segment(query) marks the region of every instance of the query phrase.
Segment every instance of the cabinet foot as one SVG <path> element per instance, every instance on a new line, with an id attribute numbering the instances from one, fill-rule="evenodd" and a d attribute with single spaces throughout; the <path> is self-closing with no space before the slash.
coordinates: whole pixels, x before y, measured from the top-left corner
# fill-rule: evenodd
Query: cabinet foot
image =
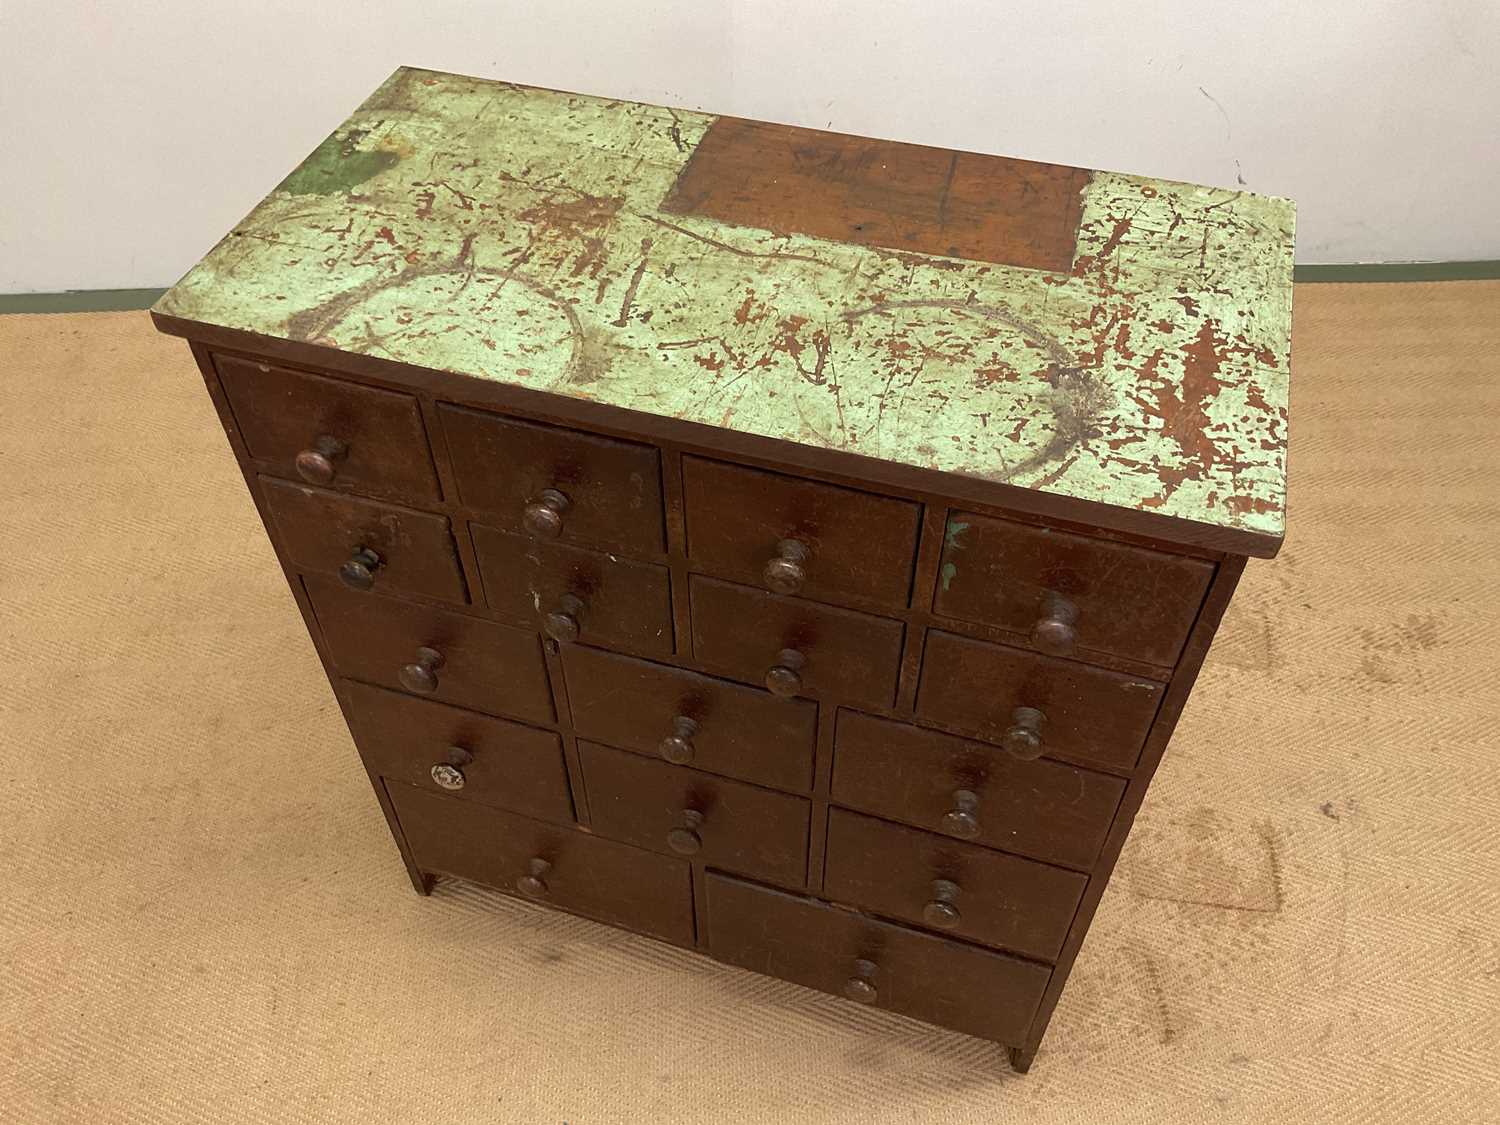
<path id="1" fill-rule="evenodd" d="M 430 895 L 435 880 L 434 876 L 412 869 L 408 869 L 414 889 L 419 895 L 426 896 Z"/>
<path id="2" fill-rule="evenodd" d="M 1013 1070 L 1020 1074 L 1026 1074 L 1029 1070 L 1036 1053 L 1036 1048 L 1026 1049 L 1011 1046 L 1008 1050 L 1009 1061 Z"/>

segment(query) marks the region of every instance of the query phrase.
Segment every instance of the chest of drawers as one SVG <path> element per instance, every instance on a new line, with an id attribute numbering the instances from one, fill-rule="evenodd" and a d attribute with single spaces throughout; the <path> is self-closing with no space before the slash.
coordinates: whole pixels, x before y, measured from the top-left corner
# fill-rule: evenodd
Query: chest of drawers
<path id="1" fill-rule="evenodd" d="M 827 992 L 991 1039 L 1028 1067 L 1247 556 L 1273 556 L 1283 533 L 1292 207 L 1270 197 L 775 126 L 402 68 L 159 302 L 154 319 L 190 346 L 338 698 L 398 850 L 419 893 L 438 876 L 472 880 Z"/>

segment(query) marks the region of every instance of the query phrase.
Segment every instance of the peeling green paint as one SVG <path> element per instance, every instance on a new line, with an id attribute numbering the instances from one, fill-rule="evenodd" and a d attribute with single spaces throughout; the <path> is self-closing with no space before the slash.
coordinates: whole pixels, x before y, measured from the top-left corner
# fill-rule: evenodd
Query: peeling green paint
<path id="1" fill-rule="evenodd" d="M 950 519 L 947 524 L 945 536 L 945 549 L 956 550 L 962 549 L 961 537 L 970 525 L 966 522 L 959 521 Z"/>
<path id="2" fill-rule="evenodd" d="M 953 562 L 947 561 L 942 564 L 940 571 L 941 588 L 945 593 L 949 590 L 951 582 L 957 573 L 957 567 Z"/>
<path id="3" fill-rule="evenodd" d="M 1055 273 L 772 233 L 659 210 L 711 116 L 402 68 L 155 306 L 176 317 L 491 379 L 607 404 L 1261 534 L 1282 534 L 1289 361 L 1293 208 L 1285 199 L 1100 172 L 1086 186 L 1073 268 Z"/>

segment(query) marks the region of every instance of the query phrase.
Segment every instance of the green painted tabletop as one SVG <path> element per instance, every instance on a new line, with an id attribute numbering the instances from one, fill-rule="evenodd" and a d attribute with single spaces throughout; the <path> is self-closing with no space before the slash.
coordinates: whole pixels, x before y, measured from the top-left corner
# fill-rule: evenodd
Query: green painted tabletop
<path id="1" fill-rule="evenodd" d="M 714 116 L 402 67 L 154 306 L 170 317 L 490 379 L 635 410 L 1113 505 L 1277 539 L 1283 534 L 1294 206 L 1284 199 L 1105 172 L 1085 176 L 1069 267 L 1037 269 L 770 230 L 662 208 Z"/>

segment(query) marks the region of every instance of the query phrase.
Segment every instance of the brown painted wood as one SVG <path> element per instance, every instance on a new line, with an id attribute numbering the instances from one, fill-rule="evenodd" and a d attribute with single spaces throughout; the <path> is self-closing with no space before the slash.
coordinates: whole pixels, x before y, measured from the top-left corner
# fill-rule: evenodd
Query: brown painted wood
<path id="1" fill-rule="evenodd" d="M 562 649 L 575 730 L 579 736 L 648 755 L 663 756 L 663 742 L 678 736 L 678 721 L 688 719 L 695 729 L 665 750 L 676 762 L 703 771 L 788 790 L 804 791 L 811 785 L 817 709 L 811 701 L 779 699 L 761 690 L 575 644 Z"/>
<path id="2" fill-rule="evenodd" d="M 523 621 L 563 642 L 570 637 L 582 643 L 612 645 L 648 655 L 670 655 L 674 646 L 669 575 L 665 567 L 602 552 L 500 531 L 475 523 L 470 526 L 488 606 L 513 619 Z M 566 635 L 550 633 L 547 621 L 552 614 L 563 614 L 577 627 Z M 565 602 L 569 597 L 576 599 L 576 607 Z"/>
<path id="3" fill-rule="evenodd" d="M 386 785 L 415 859 L 424 871 L 474 881 L 570 912 L 627 927 L 678 945 L 692 945 L 694 936 L 689 864 L 566 828 L 428 792 L 390 780 Z"/>
<path id="4" fill-rule="evenodd" d="M 663 516 L 659 454 L 650 446 L 443 405 L 438 408 L 461 502 L 505 530 L 523 531 L 525 509 L 549 488 L 567 497 L 567 510 L 562 512 L 555 539 L 651 556 L 663 551 Z"/>
<path id="5" fill-rule="evenodd" d="M 1067 660 L 1055 659 L 1007 646 L 995 645 L 934 630 L 928 636 L 917 702 L 917 716 L 993 742 L 1002 742 L 1014 726 L 1017 707 L 1030 707 L 1042 712 L 1041 753 L 1133 770 L 1164 690 L 1160 684 Z"/>
<path id="6" fill-rule="evenodd" d="M 710 872 L 707 880 L 708 950 L 716 959 L 824 991 L 1012 1045 L 1023 1041 L 1052 971 L 1047 966 L 861 915 Z M 862 973 L 858 961 L 869 961 L 869 971 Z M 862 980 L 867 987 L 856 988 L 850 983 Z"/>
<path id="7" fill-rule="evenodd" d="M 219 357 L 215 365 L 248 452 L 260 467 L 273 475 L 420 505 L 442 499 L 417 400 L 412 396 L 232 357 Z M 330 456 L 317 451 L 319 439 L 332 439 L 337 447 Z M 319 475 L 320 466 L 329 472 L 326 480 Z"/>
<path id="8" fill-rule="evenodd" d="M 723 778 L 594 743 L 579 742 L 595 832 L 651 850 L 693 858 L 698 862 L 786 886 L 802 886 L 805 877 L 808 834 L 808 804 L 805 799 Z"/>
<path id="9" fill-rule="evenodd" d="M 383 593 L 406 593 L 457 603 L 469 600 L 447 517 L 262 476 L 260 483 L 278 535 L 292 561 L 303 571 L 339 576 L 360 551 L 372 550 L 378 559 L 369 567 L 371 588 Z"/>
<path id="10" fill-rule="evenodd" d="M 1059 953 L 1088 880 L 1083 874 L 835 808 L 830 813 L 824 888 L 825 897 L 877 914 L 1037 959 L 1053 961 Z M 934 888 L 939 879 L 953 886 Z"/>
<path id="11" fill-rule="evenodd" d="M 722 674 L 751 683 L 767 683 L 768 673 L 780 666 L 780 652 L 797 652 L 806 663 L 794 672 L 799 683 L 790 689 L 792 695 L 815 697 L 826 696 L 887 707 L 893 702 L 903 634 L 900 622 L 793 598 L 780 597 L 751 588 L 694 576 L 690 583 L 695 653 L 702 664 Z"/>
<path id="12" fill-rule="evenodd" d="M 908 603 L 921 509 L 914 503 L 690 456 L 683 463 L 689 557 L 695 567 L 777 592 L 821 600 L 853 598 L 896 609 Z M 805 557 L 783 558 L 778 545 L 793 542 L 805 550 Z M 767 569 L 779 564 L 785 569 L 779 587 Z"/>
<path id="13" fill-rule="evenodd" d="M 661 208 L 670 213 L 707 217 L 782 234 L 798 233 L 844 242 L 1053 271 L 1066 271 L 1072 265 L 1081 210 L 1081 192 L 1092 175 L 1088 170 L 861 137 L 720 116 L 708 128 Z"/>
<path id="14" fill-rule="evenodd" d="M 303 579 L 335 666 L 344 676 L 495 715 L 549 724 L 556 719 L 538 637 L 531 633 L 431 607 L 345 590 L 334 579 L 308 575 Z M 436 684 L 432 692 L 416 693 L 403 680 L 402 671 L 418 661 L 418 650 L 426 646 L 442 654 L 442 664 L 435 669 Z"/>
<path id="15" fill-rule="evenodd" d="M 339 686 L 353 717 L 350 728 L 362 756 L 381 776 L 433 791 L 550 821 L 572 823 L 574 811 L 561 742 L 558 734 L 350 680 Z"/>
<path id="16" fill-rule="evenodd" d="M 977 796 L 975 843 L 1086 871 L 1098 858 L 1126 785 L 1118 778 L 1045 759 L 1022 761 L 993 746 L 843 709 L 839 711 L 831 792 L 834 800 L 852 808 L 933 831 L 947 831 L 945 819 L 954 807 L 954 792 L 966 789 Z"/>
<path id="17" fill-rule="evenodd" d="M 1094 649 L 1170 668 L 1177 657 L 1197 615 L 1215 568 L 1209 562 L 960 511 L 950 513 L 934 610 L 937 615 L 984 622 L 1013 632 L 1042 648 L 1032 631 L 1048 615 L 1044 602 L 1050 594 L 1064 598 L 1077 613 L 1071 627 L 1077 639 L 1052 654 L 1082 656 Z"/>

